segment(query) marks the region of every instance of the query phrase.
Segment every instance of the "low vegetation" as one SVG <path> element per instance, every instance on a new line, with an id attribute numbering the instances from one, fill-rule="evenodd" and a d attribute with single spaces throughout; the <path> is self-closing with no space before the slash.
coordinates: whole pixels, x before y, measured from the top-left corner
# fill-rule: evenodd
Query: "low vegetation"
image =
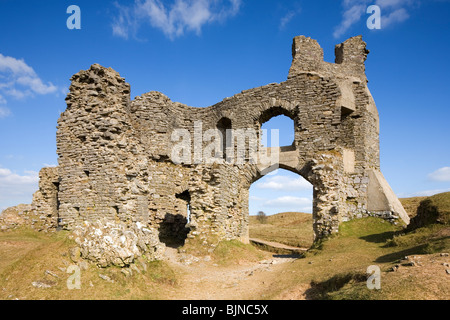
<path id="1" fill-rule="evenodd" d="M 169 289 L 176 285 L 176 277 L 174 272 L 165 262 L 159 261 L 150 262 L 143 260 L 143 264 L 136 264 L 136 268 L 130 268 L 124 269 L 112 267 L 103 269 L 81 261 L 74 261 L 70 254 L 70 249 L 74 247 L 74 244 L 63 231 L 51 234 L 42 233 L 26 229 L 19 229 L 9 232 L 0 232 L 0 299 L 136 299 L 140 298 L 153 299 L 161 298 L 161 294 L 165 289 Z M 75 273 L 69 269 L 73 265 L 80 265 L 80 289 L 68 289 L 67 283 Z"/>
<path id="2" fill-rule="evenodd" d="M 261 259 L 270 262 L 271 254 L 237 241 L 222 241 L 214 249 L 208 251 L 209 259 L 192 265 L 199 275 L 209 276 L 208 281 L 215 281 L 212 273 L 202 273 L 202 267 L 209 272 L 231 275 L 241 270 L 244 274 L 241 281 L 253 281 L 253 287 L 244 296 L 249 299 L 436 299 L 447 300 L 450 295 L 450 236 L 449 217 L 450 192 L 421 199 L 401 199 L 412 218 L 419 216 L 417 226 L 405 228 L 374 217 L 361 218 L 342 223 L 338 234 L 314 245 L 303 258 L 279 265 L 260 264 Z M 70 251 L 75 245 L 66 232 L 46 233 L 23 229 L 0 233 L 0 299 L 169 299 L 174 296 L 189 299 L 193 289 L 185 286 L 187 268 L 178 266 L 166 261 L 151 262 L 142 258 L 130 268 L 99 268 L 82 260 Z M 270 216 L 262 223 L 250 216 L 250 235 L 256 238 L 283 243 L 292 246 L 310 247 L 312 242 L 312 218 L 310 214 L 288 212 Z M 367 267 L 377 265 L 381 271 L 381 289 L 367 289 Z M 81 269 L 81 289 L 68 289 L 67 284 L 71 276 L 70 266 L 77 264 Z M 239 288 L 239 282 L 233 283 L 233 287 L 216 287 L 214 292 Z M 209 292 L 210 287 L 200 288 L 196 281 L 194 287 Z M 264 279 L 260 286 L 254 279 Z"/>
<path id="3" fill-rule="evenodd" d="M 304 248 L 308 248 L 313 244 L 312 215 L 307 213 L 293 212 L 284 212 L 275 215 L 265 216 L 264 221 L 258 216 L 250 216 L 250 221 L 249 234 L 250 238 L 254 238 L 281 243 L 290 246 Z"/>
<path id="4" fill-rule="evenodd" d="M 288 277 L 283 277 L 283 281 L 276 284 L 279 289 L 273 293 L 272 298 L 333 299 L 436 299 L 447 300 L 450 294 L 450 259 L 448 255 L 450 248 L 450 227 L 448 222 L 449 213 L 450 193 L 445 193 L 419 199 L 401 199 L 402 202 L 410 205 L 411 217 L 416 217 L 419 212 L 418 220 L 427 221 L 413 229 L 393 225 L 381 219 L 372 217 L 353 220 L 341 224 L 339 234 L 324 241 L 308 252 L 305 259 L 300 259 L 285 272 Z M 368 290 L 366 268 L 371 265 L 377 265 L 381 271 L 381 289 Z M 423 220 L 422 215 L 435 218 Z M 416 203 L 415 211 L 410 203 Z"/>
<path id="5" fill-rule="evenodd" d="M 231 240 L 229 241 L 224 241 L 220 242 L 214 250 L 212 254 L 212 259 L 217 263 L 222 266 L 229 266 L 235 264 L 254 262 L 260 261 L 268 256 L 266 253 L 259 250 L 253 246 L 249 244 L 245 244 L 237 240 Z"/>

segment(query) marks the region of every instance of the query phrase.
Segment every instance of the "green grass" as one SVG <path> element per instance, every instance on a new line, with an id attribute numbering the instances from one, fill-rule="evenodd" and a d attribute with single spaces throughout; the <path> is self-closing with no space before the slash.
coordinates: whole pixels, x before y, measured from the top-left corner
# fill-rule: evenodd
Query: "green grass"
<path id="1" fill-rule="evenodd" d="M 428 201 L 424 207 L 437 212 L 440 222 L 430 223 L 416 229 L 407 229 L 373 216 L 341 223 L 339 233 L 317 244 L 301 259 L 275 267 L 265 275 L 265 284 L 254 292 L 254 298 L 276 298 L 287 292 L 295 294 L 302 292 L 309 299 L 448 299 L 450 289 L 449 278 L 442 263 L 448 263 L 448 257 L 441 257 L 439 253 L 450 252 L 450 226 L 446 224 L 450 202 L 450 192 L 413 202 L 419 207 L 423 201 Z M 88 264 L 81 272 L 81 290 L 68 290 L 66 283 L 69 276 L 65 271 L 68 266 L 77 263 L 72 261 L 68 252 L 75 245 L 66 232 L 45 233 L 24 229 L 0 233 L 0 299 L 167 299 L 175 291 L 180 290 L 180 280 L 183 275 L 164 261 L 151 262 L 145 261 L 146 270 L 138 263 L 139 271 L 132 270 L 132 275 L 125 275 L 122 269 L 117 267 L 101 268 Z M 305 234 L 312 235 L 312 215 L 293 213 L 283 213 L 268 217 L 266 224 L 260 224 L 251 216 L 250 236 L 297 246 Z M 220 241 L 212 252 L 207 251 L 214 263 L 227 270 L 236 264 L 257 262 L 271 255 L 239 241 Z M 369 290 L 366 285 L 366 270 L 369 265 L 378 265 L 382 272 L 382 290 Z M 420 255 L 425 262 L 423 266 L 413 267 L 403 267 L 393 273 L 388 270 L 406 256 Z M 55 284 L 52 288 L 43 289 L 32 287 L 33 280 Z M 107 275 L 113 283 L 101 279 L 99 275 Z M 203 244 L 191 242 L 192 249 L 199 247 Z M 46 272 L 51 271 L 56 277 Z"/>
<path id="2" fill-rule="evenodd" d="M 220 265 L 225 266 L 230 265 L 241 262 L 255 262 L 261 260 L 268 255 L 260 251 L 253 246 L 249 244 L 245 244 L 237 240 L 231 240 L 229 241 L 222 241 L 217 245 L 212 254 L 214 261 Z"/>
<path id="3" fill-rule="evenodd" d="M 312 245 L 313 241 L 312 214 L 293 212 L 284 212 L 269 216 L 268 215 L 266 223 L 260 223 L 256 216 L 250 216 L 249 234 L 250 238 L 256 238 L 268 241 L 283 243 L 290 246 L 308 248 Z"/>
<path id="4" fill-rule="evenodd" d="M 433 224 L 437 223 L 443 225 L 450 225 L 450 192 L 446 192 L 429 197 L 421 201 L 418 206 L 416 211 L 416 215 L 411 221 L 407 229 L 411 230 Z"/>
<path id="5" fill-rule="evenodd" d="M 382 299 L 447 299 L 450 292 L 449 282 L 442 266 L 442 262 L 436 262 L 440 258 L 439 252 L 448 252 L 450 248 L 450 229 L 447 223 L 428 223 L 422 227 L 410 230 L 395 226 L 376 218 L 364 218 L 342 223 L 339 234 L 324 242 L 321 249 L 313 251 L 317 257 L 329 255 L 333 253 L 340 254 L 341 250 L 346 252 L 347 259 L 354 261 L 350 264 L 342 264 L 334 270 L 334 275 L 328 278 L 312 281 L 311 297 L 318 299 L 347 299 L 351 300 Z M 443 193 L 428 198 L 412 200 L 418 207 L 426 203 L 426 208 L 439 212 L 438 216 L 444 221 L 448 216 L 450 200 L 450 193 Z M 382 271 L 382 290 L 369 290 L 366 285 L 365 268 L 370 264 L 378 265 Z M 411 267 L 400 272 L 387 272 L 391 267 L 405 257 L 406 256 L 420 255 L 428 262 L 422 267 Z M 366 243 L 361 243 L 362 239 Z M 419 214 L 428 214 L 423 212 Z"/>
<path id="6" fill-rule="evenodd" d="M 86 268 L 81 267 L 81 289 L 68 290 L 67 285 L 67 279 L 72 275 L 66 272 L 67 266 L 78 264 L 70 259 L 69 250 L 75 243 L 67 237 L 67 233 L 61 232 L 47 234 L 26 229 L 20 229 L 10 232 L 0 232 L 0 299 L 120 299 L 160 299 L 166 291 L 177 285 L 177 278 L 175 273 L 164 261 L 145 262 L 146 271 L 141 264 L 137 264 L 139 271 L 132 269 L 132 275 L 125 275 L 120 268 L 111 267 L 102 269 L 90 264 L 85 264 Z M 38 281 L 55 285 L 50 288 L 36 288 L 31 284 Z M 108 282 L 100 278 L 100 274 L 105 275 L 112 279 L 114 283 Z"/>
<path id="7" fill-rule="evenodd" d="M 387 246 L 402 247 L 415 247 L 421 253 L 433 253 L 440 252 L 450 247 L 450 192 L 446 192 L 427 197 L 421 200 L 417 205 L 415 218 L 411 222 L 407 229 L 403 232 L 397 232 L 386 244 Z"/>

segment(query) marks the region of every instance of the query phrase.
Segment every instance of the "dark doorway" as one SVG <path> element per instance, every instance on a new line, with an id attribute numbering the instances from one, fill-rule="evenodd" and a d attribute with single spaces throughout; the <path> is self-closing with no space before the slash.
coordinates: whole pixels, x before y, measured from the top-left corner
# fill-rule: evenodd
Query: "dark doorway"
<path id="1" fill-rule="evenodd" d="M 159 240 L 164 243 L 169 247 L 177 248 L 184 245 L 185 241 L 190 230 L 191 229 L 186 226 L 189 221 L 190 217 L 190 202 L 191 198 L 189 193 L 187 190 L 183 192 L 175 195 L 175 198 L 180 200 L 177 208 L 181 213 L 166 213 L 163 220 L 160 224 L 159 231 Z"/>

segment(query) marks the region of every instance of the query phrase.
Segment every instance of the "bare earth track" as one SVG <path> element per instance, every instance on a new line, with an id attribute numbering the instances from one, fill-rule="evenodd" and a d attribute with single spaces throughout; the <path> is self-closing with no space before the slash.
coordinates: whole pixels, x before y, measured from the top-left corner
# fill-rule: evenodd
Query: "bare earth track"
<path id="1" fill-rule="evenodd" d="M 297 258 L 289 255 L 268 255 L 269 259 L 256 262 L 241 262 L 237 261 L 234 265 L 223 267 L 209 261 L 198 261 L 190 263 L 180 262 L 179 254 L 172 248 L 168 248 L 166 255 L 173 268 L 177 269 L 181 279 L 179 285 L 169 293 L 168 299 L 217 300 L 250 299 L 262 299 L 266 298 L 264 292 L 270 289 L 270 285 L 275 279 L 275 275 L 280 273 L 286 264 L 294 262 Z"/>

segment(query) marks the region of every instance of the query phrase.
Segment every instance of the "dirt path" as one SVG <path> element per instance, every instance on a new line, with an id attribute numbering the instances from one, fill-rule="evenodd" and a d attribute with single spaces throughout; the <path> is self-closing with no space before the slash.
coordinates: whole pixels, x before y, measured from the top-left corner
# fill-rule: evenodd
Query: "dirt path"
<path id="1" fill-rule="evenodd" d="M 168 299 L 193 299 L 202 300 L 215 299 L 222 300 L 245 299 L 265 299 L 264 293 L 270 288 L 270 284 L 273 280 L 283 269 L 286 264 L 295 261 L 296 257 L 288 256 L 276 255 L 269 259 L 251 263 L 245 263 L 224 267 L 205 260 L 191 261 L 187 260 L 174 249 L 167 247 L 166 254 L 166 258 L 180 274 L 180 284 L 170 292 Z"/>
<path id="2" fill-rule="evenodd" d="M 290 252 L 293 254 L 300 254 L 305 252 L 309 249 L 305 248 L 302 248 L 290 246 L 281 243 L 269 241 L 264 240 L 256 238 L 250 238 L 249 241 L 257 245 L 260 245 L 268 247 L 272 249 L 271 251 L 275 251 L 276 252 L 278 250 L 283 251 Z"/>

